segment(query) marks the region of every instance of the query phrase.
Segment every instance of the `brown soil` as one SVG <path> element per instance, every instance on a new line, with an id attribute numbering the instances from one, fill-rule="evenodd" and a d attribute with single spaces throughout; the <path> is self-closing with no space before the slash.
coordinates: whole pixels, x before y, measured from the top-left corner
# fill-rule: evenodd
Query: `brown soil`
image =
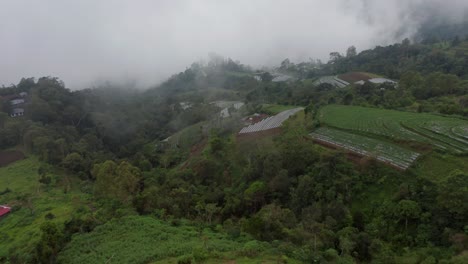
<path id="1" fill-rule="evenodd" d="M 19 151 L 0 151 L 0 167 L 6 166 L 16 161 L 24 159 L 25 157 L 23 153 Z"/>
<path id="2" fill-rule="evenodd" d="M 371 79 L 371 77 L 364 73 L 358 72 L 350 72 L 338 76 L 338 78 L 350 83 L 352 83 L 362 80 L 368 81 L 367 80 Z"/>
<path id="3" fill-rule="evenodd" d="M 196 144 L 191 147 L 189 156 L 185 162 L 184 162 L 180 168 L 182 170 L 187 168 L 189 164 L 189 161 L 195 157 L 200 156 L 203 150 L 206 146 L 208 142 L 207 143 L 207 139 L 203 139 L 201 142 Z"/>

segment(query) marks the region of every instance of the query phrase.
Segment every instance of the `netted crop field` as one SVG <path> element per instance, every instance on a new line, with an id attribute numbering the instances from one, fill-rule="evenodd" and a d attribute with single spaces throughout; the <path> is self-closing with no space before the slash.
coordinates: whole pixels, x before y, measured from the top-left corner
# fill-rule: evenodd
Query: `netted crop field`
<path id="1" fill-rule="evenodd" d="M 314 82 L 315 85 L 319 85 L 323 83 L 327 83 L 339 88 L 343 88 L 349 85 L 349 83 L 341 79 L 336 76 L 325 76 L 320 78 Z"/>
<path id="2" fill-rule="evenodd" d="M 400 169 L 405 170 L 417 159 L 420 154 L 416 152 L 406 149 L 395 144 L 343 131 L 336 129 L 323 127 L 314 131 L 314 132 L 309 135 L 316 140 L 327 145 L 335 146 L 352 152 L 359 155 L 364 156 L 372 157 L 379 161 L 383 162 Z"/>
<path id="3" fill-rule="evenodd" d="M 280 113 L 274 116 L 269 117 L 257 123 L 248 126 L 243 128 L 238 134 L 242 134 L 258 132 L 267 130 L 280 127 L 283 123 L 285 121 L 291 116 L 300 111 L 304 109 L 302 108 L 296 108 L 288 110 L 280 112 Z"/>
<path id="4" fill-rule="evenodd" d="M 320 122 L 328 126 L 346 130 L 358 132 L 361 134 L 371 134 L 384 137 L 396 141 L 411 141 L 430 144 L 436 148 L 455 153 L 463 153 L 468 152 L 468 121 L 462 119 L 445 117 L 436 115 L 404 112 L 399 111 L 353 106 L 330 105 L 321 109 L 319 115 Z"/>

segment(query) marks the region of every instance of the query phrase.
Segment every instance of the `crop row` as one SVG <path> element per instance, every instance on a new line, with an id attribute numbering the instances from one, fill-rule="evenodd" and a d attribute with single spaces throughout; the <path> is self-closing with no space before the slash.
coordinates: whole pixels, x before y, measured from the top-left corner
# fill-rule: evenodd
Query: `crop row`
<path id="1" fill-rule="evenodd" d="M 339 88 L 343 88 L 349 85 L 349 83 L 335 76 L 325 76 L 320 78 L 314 83 L 317 85 L 324 83 L 326 83 L 330 84 Z"/>
<path id="2" fill-rule="evenodd" d="M 319 118 L 321 122 L 333 127 L 337 128 L 382 136 L 398 141 L 412 141 L 431 144 L 435 147 L 453 152 L 468 152 L 468 121 L 460 119 L 427 114 L 412 113 L 390 110 L 350 106 L 344 106 L 332 105 L 323 108 L 320 112 Z"/>
<path id="3" fill-rule="evenodd" d="M 377 160 L 391 165 L 401 169 L 405 170 L 418 158 L 420 154 L 398 146 L 394 144 L 346 132 L 335 129 L 321 127 L 309 135 L 316 140 L 344 149 L 363 156 L 373 157 Z"/>

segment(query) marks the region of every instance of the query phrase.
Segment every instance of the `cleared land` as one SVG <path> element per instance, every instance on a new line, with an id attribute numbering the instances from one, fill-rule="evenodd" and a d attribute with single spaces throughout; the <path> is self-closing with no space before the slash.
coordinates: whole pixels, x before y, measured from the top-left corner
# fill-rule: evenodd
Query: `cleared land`
<path id="1" fill-rule="evenodd" d="M 326 128 L 320 128 L 309 135 L 314 139 L 325 145 L 342 148 L 362 156 L 374 157 L 375 159 L 400 169 L 405 170 L 417 159 L 420 154 L 401 147 L 395 144 L 363 136 L 350 133 L 336 129 Z"/>
<path id="2" fill-rule="evenodd" d="M 345 130 L 363 135 L 376 136 L 385 138 L 397 142 L 416 142 L 422 144 L 431 145 L 436 148 L 454 153 L 463 153 L 468 152 L 468 121 L 462 119 L 452 118 L 429 114 L 422 114 L 380 109 L 352 106 L 330 105 L 321 109 L 319 115 L 320 122 L 328 126 Z"/>
<path id="3" fill-rule="evenodd" d="M 343 74 L 336 76 L 340 79 L 345 81 L 349 83 L 353 83 L 362 80 L 367 81 L 367 80 L 378 77 L 377 75 L 364 72 L 350 72 L 348 73 Z"/>
<path id="4" fill-rule="evenodd" d="M 257 132 L 263 131 L 280 127 L 283 123 L 285 121 L 291 116 L 304 109 L 302 108 L 296 108 L 288 110 L 280 112 L 280 113 L 274 116 L 269 117 L 257 123 L 248 126 L 243 128 L 239 133 L 240 134 L 252 133 Z"/>
<path id="5" fill-rule="evenodd" d="M 25 157 L 23 153 L 18 151 L 0 151 L 0 167 L 2 167 L 14 162 L 20 160 L 24 159 Z"/>
<path id="6" fill-rule="evenodd" d="M 23 255 L 23 259 L 34 256 L 35 244 L 40 238 L 41 232 L 39 228 L 45 221 L 61 222 L 69 220 L 75 211 L 79 208 L 86 211 L 88 202 L 89 195 L 81 192 L 80 188 L 86 188 L 85 185 L 81 184 L 75 179 L 63 174 L 58 174 L 55 172 L 48 172 L 47 175 L 53 179 L 49 186 L 45 186 L 39 182 L 38 168 L 45 165 L 33 157 L 25 159 L 0 168 L 0 204 L 6 204 L 13 208 L 12 212 L 0 220 L 0 259 L 7 257 L 12 249 L 21 251 Z M 53 219 L 49 220 L 44 216 L 53 214 Z M 33 259 L 27 262 L 32 263 Z"/>

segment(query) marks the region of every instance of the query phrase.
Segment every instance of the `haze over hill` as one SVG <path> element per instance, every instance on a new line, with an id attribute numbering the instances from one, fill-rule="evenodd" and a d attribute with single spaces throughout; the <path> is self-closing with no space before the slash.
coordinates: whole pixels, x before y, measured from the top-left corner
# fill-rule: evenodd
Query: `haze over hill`
<path id="1" fill-rule="evenodd" d="M 112 1 L 61 1 L 57 0 L 37 1 L 2 1 L 0 9 L 0 34 L 2 41 L 0 52 L 0 84 L 8 85 L 25 76 L 39 77 L 46 75 L 59 76 L 72 89 L 81 89 L 100 81 L 109 80 L 116 82 L 135 80 L 135 86 L 146 87 L 164 79 L 195 61 L 205 58 L 208 53 L 213 52 L 239 60 L 243 63 L 255 66 L 277 64 L 286 57 L 294 61 L 316 58 L 327 60 L 330 51 L 344 51 L 349 45 L 355 45 L 360 50 L 392 43 L 415 35 L 419 28 L 429 20 L 444 23 L 460 22 L 467 16 L 468 2 L 461 0 L 424 0 L 396 1 L 342 0 L 250 1 L 244 0 L 232 2 L 183 0 L 173 1 L 138 1 L 138 3 L 120 0 Z"/>

